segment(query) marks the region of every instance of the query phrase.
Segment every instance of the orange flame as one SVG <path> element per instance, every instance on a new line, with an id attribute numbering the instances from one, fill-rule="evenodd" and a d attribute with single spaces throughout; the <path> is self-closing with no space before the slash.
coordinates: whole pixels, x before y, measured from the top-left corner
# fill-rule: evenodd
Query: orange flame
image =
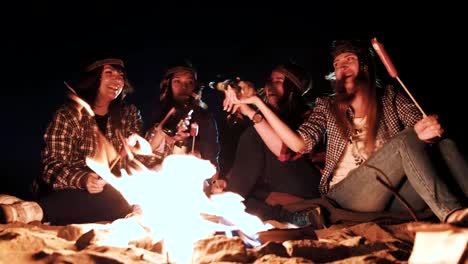
<path id="1" fill-rule="evenodd" d="M 87 159 L 88 166 L 109 183 L 113 185 L 131 204 L 137 204 L 142 208 L 144 225 L 149 227 L 154 239 L 164 239 L 164 243 L 173 258 L 186 261 L 190 259 L 194 242 L 208 236 L 216 231 L 225 231 L 240 230 L 253 242 L 257 232 L 269 229 L 271 225 L 265 225 L 255 216 L 245 213 L 245 208 L 242 202 L 243 198 L 237 194 L 231 193 L 212 195 L 210 200 L 203 191 L 202 185 L 207 176 L 214 174 L 215 168 L 209 161 L 200 159 L 191 155 L 172 155 L 165 158 L 160 171 L 145 170 L 132 172 L 131 177 L 122 170 L 122 177 L 116 178 L 110 171 L 108 167 L 92 159 Z M 217 221 L 207 221 L 201 216 L 208 215 L 218 216 Z"/>

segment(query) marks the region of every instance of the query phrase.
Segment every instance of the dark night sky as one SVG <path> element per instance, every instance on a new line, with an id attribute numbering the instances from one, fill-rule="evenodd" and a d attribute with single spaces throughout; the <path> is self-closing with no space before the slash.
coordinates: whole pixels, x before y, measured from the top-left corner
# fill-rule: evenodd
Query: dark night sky
<path id="1" fill-rule="evenodd" d="M 457 120 L 467 111 L 462 107 L 462 97 L 454 95 L 455 89 L 445 83 L 454 68 L 453 44 L 467 29 L 458 31 L 460 17 L 456 15 L 457 7 L 426 6 L 424 12 L 393 3 L 392 6 L 380 7 L 366 6 L 371 10 L 348 9 L 342 4 L 332 1 L 310 8 L 302 1 L 298 4 L 286 6 L 287 1 L 257 7 L 225 2 L 212 6 L 194 1 L 187 3 L 179 1 L 169 4 L 119 3 L 115 1 L 101 1 L 97 4 L 37 1 L 32 3 L 21 2 L 3 10 L 9 18 L 2 18 L 2 55 L 3 69 L 2 102 L 0 114 L 2 122 L 1 174 L 0 191 L 26 197 L 31 179 L 39 175 L 39 157 L 44 129 L 57 107 L 63 102 L 65 91 L 63 81 L 83 58 L 105 51 L 122 57 L 126 63 L 129 78 L 137 89 L 128 99 L 137 104 L 145 117 L 158 91 L 158 85 L 164 67 L 175 59 L 189 58 L 198 69 L 201 82 L 209 82 L 219 73 L 238 73 L 253 80 L 259 85 L 274 65 L 290 58 L 305 66 L 312 74 L 315 86 L 312 96 L 329 91 L 323 76 L 332 69 L 328 56 L 328 46 L 333 39 L 348 38 L 377 38 L 382 42 L 399 72 L 399 76 L 427 113 L 438 113 L 451 133 L 463 146 L 467 145 Z M 402 25 L 395 25 L 398 18 Z M 443 14 L 447 19 L 439 19 Z"/>

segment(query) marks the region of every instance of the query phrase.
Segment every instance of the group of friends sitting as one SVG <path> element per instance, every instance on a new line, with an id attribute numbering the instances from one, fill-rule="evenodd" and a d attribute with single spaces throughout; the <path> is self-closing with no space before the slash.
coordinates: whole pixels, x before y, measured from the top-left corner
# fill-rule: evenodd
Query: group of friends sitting
<path id="1" fill-rule="evenodd" d="M 209 179 L 208 196 L 230 191 L 241 195 L 247 212 L 257 216 L 264 221 L 272 220 L 302 227 L 324 228 L 338 221 L 388 219 L 403 221 L 430 219 L 453 225 L 466 226 L 468 221 L 467 192 L 468 163 L 454 141 L 447 136 L 437 116 L 423 114 L 412 99 L 401 88 L 383 84 L 377 75 L 375 53 L 369 43 L 357 40 L 337 40 L 332 43 L 331 53 L 333 69 L 331 84 L 333 93 L 317 97 L 313 102 L 307 102 L 304 96 L 312 87 L 312 80 L 304 68 L 294 62 L 275 66 L 260 90 L 249 80 L 236 79 L 224 83 L 219 90 L 225 117 L 222 121 L 216 119 L 211 109 L 202 101 L 196 68 L 183 64 L 168 67 L 160 84 L 159 103 L 148 128 L 144 128 L 140 110 L 135 105 L 127 103 L 125 98 L 133 89 L 126 76 L 124 62 L 117 58 L 100 59 L 83 66 L 79 74 L 67 82 L 69 98 L 54 114 L 44 133 L 44 147 L 41 154 L 42 167 L 41 176 L 34 182 L 36 199 L 28 202 L 6 194 L 0 196 L 0 223 L 39 221 L 56 225 L 117 220 L 139 211 L 138 205 L 130 204 L 120 193 L 87 165 L 86 158 L 105 156 L 105 163 L 118 178 L 124 169 L 130 174 L 142 167 L 157 171 L 166 156 L 173 154 L 195 155 L 212 163 L 217 172 Z M 149 143 L 150 153 L 140 152 L 139 136 Z"/>

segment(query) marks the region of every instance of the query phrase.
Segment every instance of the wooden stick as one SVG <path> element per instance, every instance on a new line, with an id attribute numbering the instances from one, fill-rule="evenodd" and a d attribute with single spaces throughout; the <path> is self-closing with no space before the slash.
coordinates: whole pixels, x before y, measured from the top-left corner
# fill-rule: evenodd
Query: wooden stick
<path id="1" fill-rule="evenodd" d="M 119 156 L 115 158 L 113 162 L 110 164 L 109 169 L 112 170 L 115 165 L 120 161 L 121 157 L 120 154 Z"/>
<path id="2" fill-rule="evenodd" d="M 411 99 L 415 104 L 416 106 L 420 111 L 423 115 L 423 117 L 424 117 L 428 116 L 426 114 L 414 98 L 404 84 L 397 75 L 396 77 L 395 77 L 404 89 Z"/>
<path id="3" fill-rule="evenodd" d="M 419 221 L 419 220 L 414 211 L 406 200 L 395 190 L 390 185 L 386 183 L 377 175 L 376 178 L 379 183 L 380 183 L 390 191 L 405 207 L 411 215 L 416 222 Z"/>
<path id="4" fill-rule="evenodd" d="M 192 136 L 192 151 L 191 149 L 192 154 L 194 154 L 195 140 L 196 136 Z"/>

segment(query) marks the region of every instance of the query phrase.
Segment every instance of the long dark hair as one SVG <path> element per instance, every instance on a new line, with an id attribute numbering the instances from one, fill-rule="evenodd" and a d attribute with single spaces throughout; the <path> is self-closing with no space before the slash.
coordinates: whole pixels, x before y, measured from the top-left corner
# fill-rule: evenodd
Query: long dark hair
<path id="1" fill-rule="evenodd" d="M 189 97 L 188 101 L 183 103 L 177 102 L 174 98 L 172 88 L 172 81 L 176 73 L 182 71 L 186 71 L 192 73 L 195 83 L 195 88 L 193 92 L 196 93 L 198 92 L 200 88 L 197 79 L 197 71 L 192 66 L 178 65 L 168 68 L 165 73 L 164 78 L 160 83 L 160 95 L 157 102 L 154 104 L 160 106 L 153 109 L 151 116 L 151 124 L 158 123 L 162 120 L 173 107 L 180 108 L 185 106 L 188 104 L 195 104 L 195 98 Z M 194 110 L 200 110 L 197 106 Z"/>
<path id="2" fill-rule="evenodd" d="M 310 108 L 302 96 L 301 91 L 292 81 L 285 77 L 283 84 L 284 93 L 278 102 L 278 108 L 271 107 L 272 110 L 276 112 L 281 119 L 289 126 L 294 129 L 298 128 L 300 124 L 302 124 L 304 120 L 305 115 L 310 109 Z M 268 81 L 266 85 L 273 85 L 272 81 Z M 266 98 L 263 99 L 267 102 Z"/>
<path id="3" fill-rule="evenodd" d="M 79 97 L 86 101 L 91 107 L 95 106 L 96 101 L 98 94 L 101 81 L 101 76 L 105 65 L 103 65 L 89 71 L 85 71 L 79 74 L 79 75 L 73 83 L 73 87 Z M 109 106 L 109 117 L 114 128 L 121 128 L 122 113 L 121 112 L 124 103 L 124 99 L 128 93 L 133 92 L 133 87 L 127 78 L 125 72 L 124 68 L 120 65 L 116 65 L 112 64 L 111 66 L 120 71 L 124 72 L 124 86 L 122 91 L 117 98 L 112 101 Z"/>

